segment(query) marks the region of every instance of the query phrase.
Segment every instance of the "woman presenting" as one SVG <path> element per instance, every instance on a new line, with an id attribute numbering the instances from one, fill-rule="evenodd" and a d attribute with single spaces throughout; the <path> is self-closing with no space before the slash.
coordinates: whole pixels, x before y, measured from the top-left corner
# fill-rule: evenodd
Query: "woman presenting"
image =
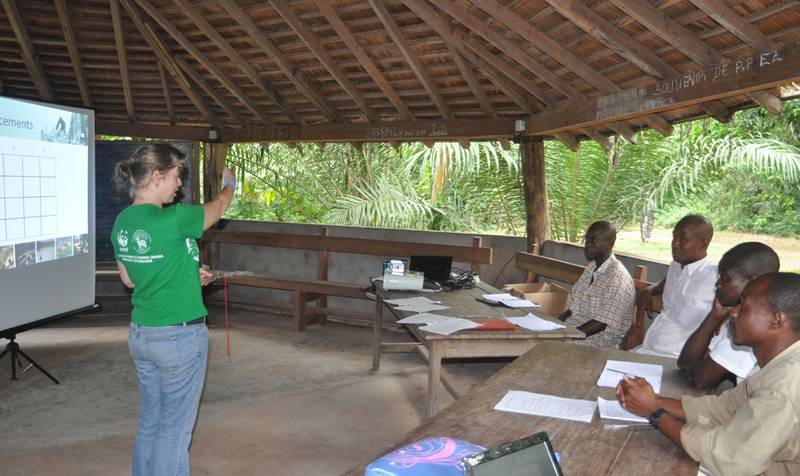
<path id="1" fill-rule="evenodd" d="M 141 394 L 139 424 L 133 456 L 133 475 L 189 475 L 190 471 L 188 452 L 205 378 L 208 350 L 208 331 L 204 321 L 207 311 L 202 302 L 198 247 L 195 240 L 207 229 L 219 220 L 232 201 L 236 185 L 234 172 L 226 167 L 223 172 L 223 189 L 214 200 L 201 206 L 181 204 L 165 207 L 173 201 L 181 185 L 180 173 L 185 161 L 184 155 L 168 143 L 154 143 L 140 147 L 129 159 L 117 163 L 114 180 L 119 190 L 128 191 L 134 202 L 118 215 L 111 236 L 122 282 L 133 290 L 132 299 L 133 308 L 129 333 L 129 349 L 137 372 Z M 202 285 L 210 281 L 210 273 L 202 273 Z"/>

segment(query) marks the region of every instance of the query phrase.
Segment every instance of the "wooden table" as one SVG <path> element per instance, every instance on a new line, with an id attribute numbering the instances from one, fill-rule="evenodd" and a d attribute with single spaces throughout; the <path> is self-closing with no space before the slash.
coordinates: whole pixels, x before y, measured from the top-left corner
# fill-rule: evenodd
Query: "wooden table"
<path id="1" fill-rule="evenodd" d="M 587 423 L 497 411 L 492 409 L 508 390 L 520 390 L 593 401 L 598 396 L 608 399 L 614 398 L 614 389 L 597 387 L 596 382 L 607 360 L 612 359 L 664 365 L 661 395 L 676 398 L 683 394 L 702 395 L 703 391 L 691 388 L 686 377 L 680 374 L 673 359 L 613 350 L 607 350 L 559 342 L 540 342 L 524 355 L 469 392 L 435 417 L 429 420 L 388 447 L 373 455 L 349 471 L 347 475 L 363 475 L 364 468 L 372 461 L 389 452 L 413 442 L 430 436 L 446 436 L 460 439 L 489 448 L 541 431 L 547 431 L 555 450 L 561 454 L 563 472 L 568 475 L 697 475 L 698 465 L 656 429 L 648 428 L 605 429 L 596 412 L 591 423 Z"/>
<path id="2" fill-rule="evenodd" d="M 544 339 L 585 339 L 585 334 L 570 325 L 561 330 L 535 332 L 519 328 L 514 331 L 485 331 L 465 330 L 446 336 L 421 331 L 417 325 L 405 326 L 414 338 L 414 342 L 392 343 L 382 342 L 383 309 L 388 309 L 391 316 L 397 320 L 415 314 L 398 311 L 391 305 L 384 306 L 384 299 L 391 299 L 413 297 L 421 294 L 450 308 L 433 312 L 442 315 L 469 318 L 501 318 L 504 314 L 508 316 L 525 316 L 529 310 L 512 309 L 502 306 L 490 306 L 475 299 L 485 294 L 498 293 L 502 291 L 480 282 L 475 288 L 433 294 L 429 293 L 390 292 L 378 287 L 376 301 L 376 316 L 373 333 L 373 371 L 379 371 L 381 352 L 417 352 L 429 364 L 428 389 L 428 407 L 427 416 L 431 417 L 438 412 L 440 389 L 440 381 L 456 400 L 460 396 L 451 378 L 441 366 L 442 358 L 514 357 L 524 354 L 538 341 Z"/>

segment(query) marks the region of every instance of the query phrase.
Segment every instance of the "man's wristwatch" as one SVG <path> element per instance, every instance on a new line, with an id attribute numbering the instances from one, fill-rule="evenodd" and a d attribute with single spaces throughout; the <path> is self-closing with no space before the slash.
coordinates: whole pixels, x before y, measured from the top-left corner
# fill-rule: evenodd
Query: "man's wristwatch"
<path id="1" fill-rule="evenodd" d="M 659 425 L 662 415 L 668 412 L 662 408 L 658 408 L 649 415 L 648 418 L 649 423 L 656 429 L 660 426 Z"/>

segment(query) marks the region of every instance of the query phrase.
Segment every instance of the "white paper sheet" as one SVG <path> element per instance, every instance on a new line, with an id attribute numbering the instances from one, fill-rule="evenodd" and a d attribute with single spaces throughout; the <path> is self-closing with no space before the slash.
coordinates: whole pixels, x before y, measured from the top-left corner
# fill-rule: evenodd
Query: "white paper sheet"
<path id="1" fill-rule="evenodd" d="M 597 386 L 615 388 L 625 375 L 642 377 L 648 381 L 657 395 L 660 391 L 663 369 L 661 365 L 646 364 L 626 361 L 608 360 L 598 380 Z"/>
<path id="2" fill-rule="evenodd" d="M 520 391 L 510 390 L 506 394 L 494 408 L 496 410 L 542 416 L 585 422 L 590 423 L 597 405 L 595 401 L 571 399 L 542 394 Z"/>
<path id="3" fill-rule="evenodd" d="M 507 293 L 503 293 L 501 294 L 483 294 L 483 299 L 494 302 L 501 302 L 507 300 L 518 299 L 518 298 Z"/>
<path id="4" fill-rule="evenodd" d="M 480 324 L 466 319 L 456 318 L 451 318 L 446 320 L 437 322 L 420 327 L 419 329 L 429 332 L 444 335 L 449 335 L 461 330 L 479 327 Z"/>
<path id="5" fill-rule="evenodd" d="M 530 313 L 522 317 L 504 317 L 504 319 L 520 327 L 533 331 L 547 331 L 561 329 L 565 328 L 565 326 L 551 321 L 540 318 Z"/>
<path id="6" fill-rule="evenodd" d="M 430 324 L 434 323 L 448 320 L 455 319 L 454 317 L 444 316 L 428 313 L 419 313 L 421 314 L 416 314 L 397 321 L 397 323 L 402 324 Z"/>
<path id="7" fill-rule="evenodd" d="M 410 305 L 398 306 L 394 308 L 399 311 L 419 313 L 441 310 L 450 308 L 446 306 L 435 304 L 412 304 Z"/>
<path id="8" fill-rule="evenodd" d="M 384 300 L 385 303 L 391 304 L 397 306 L 403 306 L 419 304 L 441 304 L 441 301 L 435 301 L 423 296 L 418 296 L 418 297 L 394 299 Z"/>
<path id="9" fill-rule="evenodd" d="M 538 304 L 526 299 L 519 299 L 515 298 L 513 299 L 509 299 L 501 301 L 502 304 L 508 307 L 513 308 L 526 308 L 539 307 L 539 304 Z"/>
<path id="10" fill-rule="evenodd" d="M 624 409 L 617 400 L 606 400 L 598 396 L 597 402 L 599 413 L 601 418 L 615 420 L 648 424 L 648 419 L 643 417 L 638 416 Z"/>

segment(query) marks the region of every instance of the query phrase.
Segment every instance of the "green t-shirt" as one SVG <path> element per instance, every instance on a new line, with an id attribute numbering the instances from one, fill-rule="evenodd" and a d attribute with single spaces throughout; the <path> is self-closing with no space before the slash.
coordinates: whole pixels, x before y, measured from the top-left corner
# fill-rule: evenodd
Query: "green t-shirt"
<path id="1" fill-rule="evenodd" d="M 138 324 L 152 327 L 173 325 L 205 316 L 208 312 L 203 304 L 199 276 L 199 251 L 196 241 L 203 233 L 204 210 L 202 206 L 179 204 L 164 209 L 151 204 L 127 206 L 118 216 L 112 230 L 111 239 L 117 260 L 123 263 L 134 286 L 132 300 L 133 307 L 132 320 Z"/>

